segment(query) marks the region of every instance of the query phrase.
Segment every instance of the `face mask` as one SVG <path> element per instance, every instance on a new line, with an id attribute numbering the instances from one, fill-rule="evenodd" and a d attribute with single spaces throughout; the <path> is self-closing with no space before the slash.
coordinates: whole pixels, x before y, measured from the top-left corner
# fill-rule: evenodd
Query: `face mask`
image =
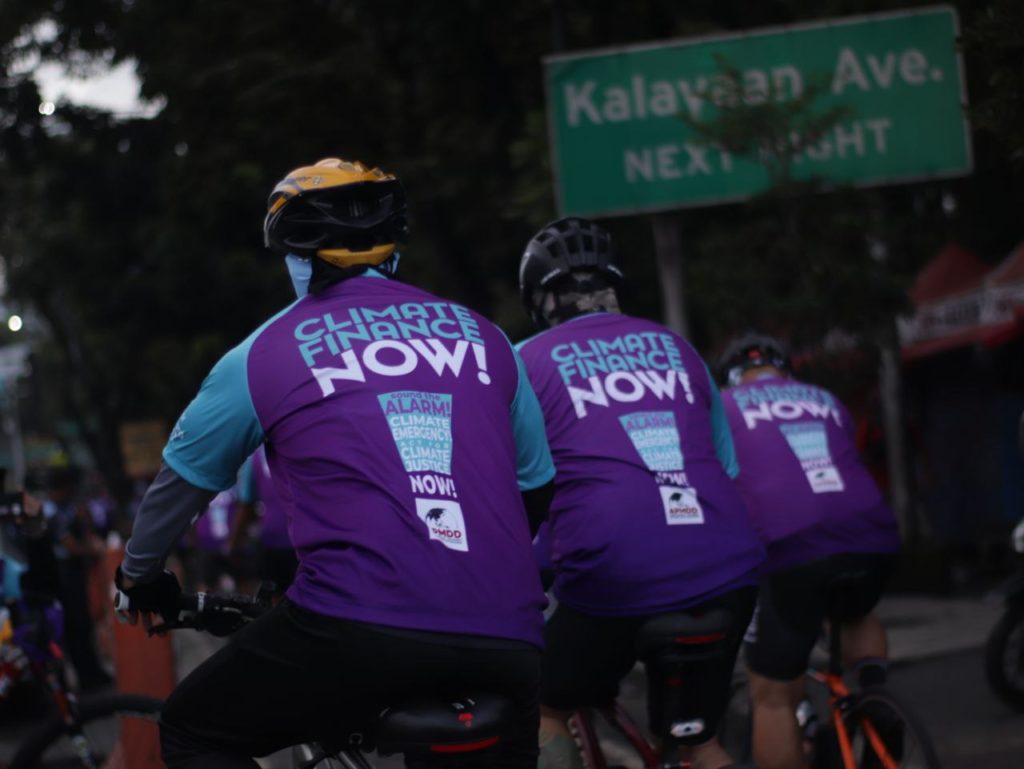
<path id="1" fill-rule="evenodd" d="M 377 270 L 391 277 L 395 277 L 397 275 L 399 263 L 401 257 L 399 252 L 395 251 L 387 260 L 380 265 L 376 267 Z"/>
<path id="2" fill-rule="evenodd" d="M 285 258 L 287 268 L 295 291 L 298 298 L 301 298 L 307 295 L 312 274 L 312 261 L 289 253 Z"/>

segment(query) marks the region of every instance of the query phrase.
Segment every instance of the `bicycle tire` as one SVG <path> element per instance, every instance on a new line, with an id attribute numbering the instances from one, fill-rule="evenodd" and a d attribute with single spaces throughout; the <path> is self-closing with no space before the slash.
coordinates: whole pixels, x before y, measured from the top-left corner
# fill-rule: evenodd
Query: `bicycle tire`
<path id="1" fill-rule="evenodd" d="M 986 642 L 984 654 L 986 677 L 992 690 L 1003 702 L 1019 709 L 1024 709 L 1024 603 L 1011 606 L 1002 616 L 990 633 Z"/>
<path id="2" fill-rule="evenodd" d="M 893 693 L 883 687 L 869 687 L 853 695 L 852 703 L 844 719 L 852 743 L 856 769 L 884 769 L 884 765 L 871 745 L 865 726 L 866 721 L 871 723 L 890 755 L 897 759 L 900 769 L 942 769 L 936 750 L 929 735 L 915 714 Z"/>
<path id="3" fill-rule="evenodd" d="M 113 719 L 130 718 L 153 723 L 154 730 L 163 702 L 158 698 L 114 692 L 109 694 L 82 697 L 79 701 L 79 721 L 90 747 L 90 753 L 100 759 L 105 759 L 116 744 L 119 724 L 115 725 Z M 66 769 L 83 766 L 75 756 L 68 740 L 69 728 L 62 718 L 55 715 L 29 734 L 16 751 L 8 769 Z"/>

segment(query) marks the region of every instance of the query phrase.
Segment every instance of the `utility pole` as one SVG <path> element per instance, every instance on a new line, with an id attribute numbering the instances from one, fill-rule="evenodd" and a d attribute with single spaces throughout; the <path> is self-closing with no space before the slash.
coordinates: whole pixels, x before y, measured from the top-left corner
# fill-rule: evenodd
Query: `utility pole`
<path id="1" fill-rule="evenodd" d="M 684 338 L 689 338 L 689 329 L 687 317 L 684 287 L 684 268 L 681 227 L 678 216 L 668 213 L 653 214 L 652 221 L 656 262 L 661 286 L 665 325 Z"/>
<path id="2" fill-rule="evenodd" d="M 885 336 L 880 348 L 879 385 L 886 449 L 890 503 L 897 518 L 905 541 L 914 541 L 920 533 L 915 517 L 911 498 L 904 424 L 903 391 L 898 338 L 893 327 Z"/>

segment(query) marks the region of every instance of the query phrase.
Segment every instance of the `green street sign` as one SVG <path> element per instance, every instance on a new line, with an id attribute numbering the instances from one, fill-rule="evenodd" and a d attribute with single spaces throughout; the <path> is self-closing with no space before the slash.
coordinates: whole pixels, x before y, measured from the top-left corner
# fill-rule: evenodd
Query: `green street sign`
<path id="1" fill-rule="evenodd" d="M 822 178 L 833 184 L 876 186 L 966 175 L 972 166 L 961 60 L 957 52 L 958 20 L 954 8 L 943 6 L 901 12 L 834 19 L 826 22 L 761 29 L 742 34 L 669 41 L 662 43 L 551 56 L 545 59 L 549 128 L 559 207 L 563 215 L 601 216 L 655 211 L 739 201 L 766 190 L 771 183 L 765 166 L 754 157 L 733 155 L 700 139 L 683 117 L 702 124 L 739 103 L 754 105 L 774 98 L 781 103 L 820 88 L 811 108 L 816 111 L 842 106 L 849 114 L 817 141 L 801 147 L 791 167 L 794 179 Z"/>

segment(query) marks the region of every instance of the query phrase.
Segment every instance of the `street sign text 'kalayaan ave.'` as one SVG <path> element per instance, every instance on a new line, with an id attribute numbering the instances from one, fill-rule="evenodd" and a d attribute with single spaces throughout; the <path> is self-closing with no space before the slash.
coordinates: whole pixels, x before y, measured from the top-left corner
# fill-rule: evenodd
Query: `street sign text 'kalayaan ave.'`
<path id="1" fill-rule="evenodd" d="M 846 108 L 846 116 L 796 155 L 792 168 L 794 178 L 823 178 L 834 184 L 872 186 L 969 174 L 972 166 L 961 65 L 957 49 L 958 22 L 954 9 L 943 6 L 903 12 L 836 19 L 823 23 L 756 30 L 751 33 L 553 56 L 545 60 L 550 130 L 559 204 L 562 214 L 597 216 L 663 210 L 741 200 L 768 189 L 769 173 L 754 157 L 734 156 L 699 139 L 682 116 L 701 124 L 735 103 L 757 104 L 767 99 L 792 100 L 813 86 L 821 89 L 809 108 L 816 111 L 838 106 Z"/>

